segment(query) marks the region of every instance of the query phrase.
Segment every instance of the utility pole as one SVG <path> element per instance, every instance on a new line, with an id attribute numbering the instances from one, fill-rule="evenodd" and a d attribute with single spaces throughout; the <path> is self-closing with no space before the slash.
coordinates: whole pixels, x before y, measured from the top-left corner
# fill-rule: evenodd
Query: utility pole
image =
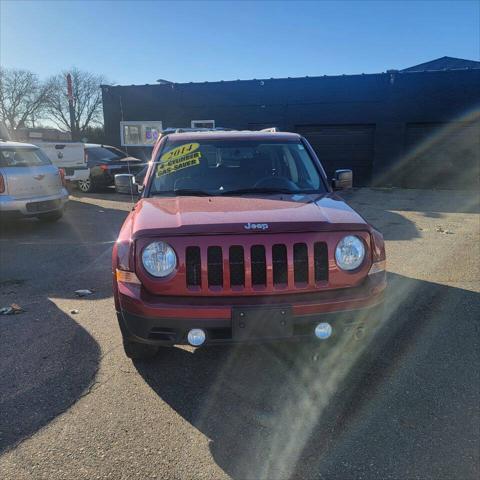
<path id="1" fill-rule="evenodd" d="M 77 141 L 77 134 L 75 122 L 74 102 L 73 93 L 72 78 L 70 73 L 68 73 L 66 78 L 67 82 L 67 91 L 69 107 L 70 122 L 71 134 L 72 140 Z"/>

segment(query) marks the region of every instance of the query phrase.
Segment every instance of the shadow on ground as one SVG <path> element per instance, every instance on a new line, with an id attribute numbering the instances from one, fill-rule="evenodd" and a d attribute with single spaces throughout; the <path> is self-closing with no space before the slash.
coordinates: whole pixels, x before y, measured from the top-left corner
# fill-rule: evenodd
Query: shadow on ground
<path id="1" fill-rule="evenodd" d="M 0 454 L 36 432 L 64 412 L 87 391 L 93 380 L 99 365 L 100 349 L 96 341 L 79 325 L 46 298 L 41 305 L 37 305 L 38 315 L 35 311 L 13 316 L 0 316 L 0 375 L 1 381 L 0 404 Z"/>
<path id="2" fill-rule="evenodd" d="M 42 223 L 35 219 L 28 219 L 0 224 L 0 302 L 5 285 L 21 285 L 23 297 L 42 294 L 62 298 L 74 296 L 74 290 L 87 288 L 96 290 L 96 298 L 111 296 L 111 251 L 122 224 L 128 213 L 126 210 L 101 207 L 97 205 L 70 201 L 63 218 L 55 223 Z"/>
<path id="3" fill-rule="evenodd" d="M 93 296 L 84 298 L 85 302 L 111 296 L 111 250 L 121 225 L 127 214 L 124 210 L 106 209 L 96 205 L 72 201 L 68 204 L 64 217 L 56 223 L 45 223 L 32 219 L 3 223 L 0 228 L 0 308 L 16 302 L 27 311 L 19 315 L 0 317 L 0 452 L 13 447 L 23 439 L 32 435 L 66 410 L 88 391 L 98 369 L 100 358 L 100 347 L 92 336 L 76 322 L 56 306 L 50 298 L 77 298 L 73 291 L 87 288 L 96 290 Z"/>
<path id="4" fill-rule="evenodd" d="M 379 188 L 358 188 L 340 193 L 347 200 L 352 199 L 359 204 L 369 204 L 389 210 L 402 211 L 415 211 L 429 213 L 434 217 L 438 218 L 438 214 L 453 213 L 480 213 L 480 196 L 478 192 L 465 190 L 419 189 Z"/>
<path id="5" fill-rule="evenodd" d="M 162 351 L 153 363 L 136 362 L 135 367 L 155 392 L 183 417 L 210 439 L 212 456 L 221 468 L 235 479 L 307 478 L 476 478 L 479 470 L 478 455 L 478 342 L 479 294 L 392 274 L 384 324 L 380 330 L 360 341 L 350 338 L 330 348 L 327 343 L 314 346 L 279 344 L 250 347 L 225 347 L 190 351 L 178 348 Z M 471 363 L 472 369 L 460 368 Z M 463 439 L 452 444 L 452 438 Z"/>
<path id="6" fill-rule="evenodd" d="M 427 219 L 434 219 L 441 223 L 450 213 L 480 213 L 480 195 L 476 192 L 444 190 L 390 189 L 359 188 L 352 190 L 337 192 L 351 207 L 355 209 L 371 224 L 382 232 L 386 240 L 409 240 L 422 237 L 415 222 L 408 218 L 410 212 L 416 212 Z"/>

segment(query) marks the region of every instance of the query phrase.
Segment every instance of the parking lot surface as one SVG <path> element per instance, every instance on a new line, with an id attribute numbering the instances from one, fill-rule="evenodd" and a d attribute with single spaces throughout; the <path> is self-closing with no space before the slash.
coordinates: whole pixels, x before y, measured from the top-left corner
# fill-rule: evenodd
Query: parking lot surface
<path id="1" fill-rule="evenodd" d="M 0 479 L 114 478 L 249 479 L 307 478 L 326 479 L 472 479 L 480 477 L 479 454 L 479 346 L 480 291 L 479 250 L 480 220 L 477 194 L 457 192 L 359 189 L 343 196 L 386 236 L 389 284 L 382 330 L 361 340 L 350 340 L 330 346 L 327 342 L 316 345 L 280 344 L 202 349 L 180 348 L 163 352 L 151 363 L 131 362 L 124 355 L 112 300 L 110 262 L 112 244 L 131 205 L 129 197 L 112 193 L 84 195 L 74 191 L 64 219 L 53 225 L 30 220 L 0 226 L 0 307 L 18 303 L 26 312 L 13 316 L 0 316 Z M 93 289 L 92 296 L 78 298 L 73 292 L 78 289 Z"/>

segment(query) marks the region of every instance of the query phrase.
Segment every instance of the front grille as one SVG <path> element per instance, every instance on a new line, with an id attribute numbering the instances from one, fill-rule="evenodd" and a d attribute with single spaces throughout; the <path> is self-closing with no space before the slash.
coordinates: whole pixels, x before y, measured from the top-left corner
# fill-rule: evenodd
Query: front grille
<path id="1" fill-rule="evenodd" d="M 226 247 L 216 246 L 210 246 L 204 250 L 196 246 L 187 246 L 185 252 L 185 271 L 186 284 L 188 288 L 208 287 L 216 291 L 224 289 L 241 290 L 252 288 L 256 290 L 272 286 L 279 289 L 300 289 L 309 286 L 314 287 L 320 283 L 328 281 L 328 252 L 326 243 L 322 242 L 310 243 L 295 243 L 290 244 L 256 245 L 247 246 L 235 245 Z M 202 284 L 202 277 L 207 284 Z M 202 276 L 202 267 L 204 271 Z"/>

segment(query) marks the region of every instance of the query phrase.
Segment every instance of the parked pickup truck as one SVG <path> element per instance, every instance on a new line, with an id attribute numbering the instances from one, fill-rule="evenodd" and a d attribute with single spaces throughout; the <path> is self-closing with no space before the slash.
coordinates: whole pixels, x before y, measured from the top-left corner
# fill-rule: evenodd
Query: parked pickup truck
<path id="1" fill-rule="evenodd" d="M 53 142 L 41 141 L 36 143 L 45 153 L 49 158 L 52 164 L 62 169 L 65 173 L 65 180 L 79 184 L 89 178 L 90 174 L 90 171 L 87 165 L 84 152 L 84 144 L 80 142 Z"/>
<path id="2" fill-rule="evenodd" d="M 159 347 L 177 344 L 204 345 L 228 342 L 266 341 L 299 338 L 324 340 L 339 335 L 354 335 L 370 324 L 381 319 L 381 306 L 386 285 L 384 241 L 382 235 L 332 191 L 352 187 L 351 170 L 338 170 L 332 183 L 327 180 L 323 167 L 308 142 L 296 133 L 227 131 L 168 133 L 156 144 L 145 179 L 142 197 L 124 222 L 113 250 L 113 283 L 114 299 L 126 355 L 134 359 L 154 356 Z"/>

